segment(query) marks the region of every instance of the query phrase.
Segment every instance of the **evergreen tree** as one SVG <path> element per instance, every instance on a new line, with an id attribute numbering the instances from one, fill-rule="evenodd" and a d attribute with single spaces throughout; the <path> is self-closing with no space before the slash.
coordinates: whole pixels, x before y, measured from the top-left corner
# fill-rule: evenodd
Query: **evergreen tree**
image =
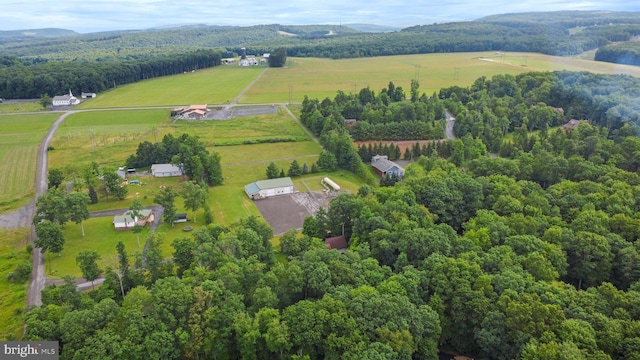
<path id="1" fill-rule="evenodd" d="M 299 176 L 302 174 L 302 170 L 300 167 L 298 162 L 294 159 L 290 165 L 288 172 L 288 176 L 291 177 Z"/>
<path id="2" fill-rule="evenodd" d="M 271 162 L 268 166 L 266 170 L 266 175 L 268 179 L 273 179 L 278 177 L 279 175 L 279 171 L 275 163 L 273 162 Z"/>

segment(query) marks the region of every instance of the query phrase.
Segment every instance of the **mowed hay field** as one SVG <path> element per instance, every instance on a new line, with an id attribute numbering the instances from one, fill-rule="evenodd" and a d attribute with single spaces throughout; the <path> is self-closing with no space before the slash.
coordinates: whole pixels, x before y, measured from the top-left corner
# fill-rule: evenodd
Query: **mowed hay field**
<path id="1" fill-rule="evenodd" d="M 0 211 L 15 207 L 32 195 L 35 190 L 35 178 L 39 145 L 49 128 L 59 115 L 50 113 L 33 115 L 28 114 L 0 116 Z"/>
<path id="2" fill-rule="evenodd" d="M 311 99 L 333 98 L 339 89 L 350 94 L 368 86 L 376 92 L 383 88 L 391 81 L 397 86 L 401 86 L 408 94 L 411 80 L 417 78 L 420 84 L 420 91 L 430 95 L 442 88 L 455 85 L 465 87 L 470 85 L 481 76 L 491 77 L 498 74 L 515 74 L 532 71 L 546 71 L 565 70 L 615 74 L 620 73 L 640 77 L 640 68 L 631 66 L 613 64 L 574 58 L 560 57 L 531 53 L 504 53 L 504 56 L 493 52 L 477 52 L 473 53 L 458 53 L 409 55 L 333 60 L 316 58 L 288 58 L 286 68 L 271 68 L 239 99 L 240 103 L 257 103 L 288 102 L 291 95 L 291 102 L 301 102 L 306 94 Z"/>
<path id="3" fill-rule="evenodd" d="M 217 67 L 201 70 L 191 73 L 181 74 L 146 80 L 132 84 L 123 85 L 98 95 L 98 97 L 84 102 L 76 108 L 80 109 L 122 107 L 151 106 L 172 106 L 196 104 L 228 104 L 266 68 L 262 67 L 241 68 L 237 66 L 217 66 Z"/>

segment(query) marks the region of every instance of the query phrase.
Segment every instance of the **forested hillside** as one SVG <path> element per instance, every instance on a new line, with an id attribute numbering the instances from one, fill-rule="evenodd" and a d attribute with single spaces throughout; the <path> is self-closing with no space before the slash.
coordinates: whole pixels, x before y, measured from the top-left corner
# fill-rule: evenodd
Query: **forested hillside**
<path id="1" fill-rule="evenodd" d="M 444 349 L 488 359 L 637 359 L 640 353 L 640 212 L 640 138 L 637 124 L 623 117 L 596 117 L 599 109 L 609 114 L 618 102 L 615 88 L 638 85 L 629 78 L 571 73 L 544 73 L 479 80 L 471 87 L 443 89 L 437 97 L 417 96 L 403 100 L 397 88 L 372 92 L 367 88 L 351 98 L 340 91 L 334 100 L 306 100 L 302 111 L 306 125 L 319 134 L 325 150 L 318 162 L 362 172 L 364 165 L 351 141 L 339 110 L 345 102 L 356 108 L 362 99 L 371 100 L 365 106 L 382 105 L 391 92 L 390 103 L 437 110 L 450 106 L 461 119 L 460 138 L 424 147 L 406 171 L 405 179 L 390 187 L 362 186 L 356 194 L 342 194 L 314 216 L 305 220 L 302 233 L 291 230 L 279 238 L 281 258 L 277 261 L 271 244 L 272 232 L 268 225 L 254 216 L 227 227 L 211 225 L 181 239 L 163 239 L 162 234 L 151 235 L 149 246 L 130 263 L 131 251 L 118 244 L 118 259 L 106 272 L 106 282 L 95 292 L 79 293 L 70 278 L 65 285 L 47 287 L 42 295 L 43 306 L 27 312 L 25 339 L 60 340 L 61 358 L 132 359 L 160 358 L 275 359 L 394 359 L 433 358 Z M 502 138 L 500 150 L 510 144 L 503 157 L 489 157 L 482 129 L 492 132 L 499 128 Z M 322 238 L 344 234 L 350 247 L 345 253 L 326 249 Z M 574 116 L 587 120 L 570 129 L 547 130 L 548 126 L 567 121 Z M 172 263 L 161 261 L 161 241 L 170 241 L 174 249 Z M 588 86 L 590 91 L 567 89 L 568 84 Z M 467 116 L 477 117 L 469 129 Z M 540 99 L 553 99 L 558 102 L 546 104 Z"/>
<path id="2" fill-rule="evenodd" d="M 53 60 L 128 60 L 158 54 L 174 53 L 203 48 L 213 48 L 238 54 L 241 47 L 246 47 L 253 53 L 260 54 L 281 46 L 286 48 L 289 56 L 302 56 L 340 58 L 441 52 L 482 51 L 493 50 L 538 52 L 554 55 L 573 55 L 605 45 L 613 41 L 626 41 L 632 36 L 640 34 L 640 13 L 628 12 L 567 12 L 532 13 L 497 15 L 474 21 L 416 26 L 399 31 L 384 33 L 366 33 L 357 31 L 345 26 L 317 25 L 308 26 L 264 25 L 246 27 L 224 26 L 203 26 L 121 32 L 98 33 L 44 40 L 14 41 L 0 42 L 1 54 L 23 57 L 40 57 Z"/>

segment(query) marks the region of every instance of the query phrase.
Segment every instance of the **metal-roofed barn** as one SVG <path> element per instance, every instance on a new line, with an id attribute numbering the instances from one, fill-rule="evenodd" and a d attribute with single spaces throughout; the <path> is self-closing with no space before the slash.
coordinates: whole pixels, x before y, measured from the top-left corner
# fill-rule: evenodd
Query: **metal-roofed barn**
<path id="1" fill-rule="evenodd" d="M 295 190 L 293 183 L 290 177 L 285 177 L 283 178 L 272 179 L 266 180 L 262 180 L 254 182 L 245 186 L 245 193 L 253 200 L 279 195 L 290 194 L 294 192 Z"/>

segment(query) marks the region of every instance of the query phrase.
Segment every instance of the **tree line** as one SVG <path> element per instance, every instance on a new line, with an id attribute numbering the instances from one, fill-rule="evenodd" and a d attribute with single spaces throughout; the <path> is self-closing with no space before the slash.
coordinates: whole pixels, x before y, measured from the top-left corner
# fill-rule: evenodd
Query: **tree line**
<path id="1" fill-rule="evenodd" d="M 301 117 L 303 124 L 316 135 L 320 135 L 327 128 L 337 127 L 347 129 L 354 141 L 377 140 L 399 140 L 436 139 L 444 137 L 444 121 L 445 108 L 443 103 L 436 97 L 428 97 L 424 94 L 420 95 L 418 82 L 414 79 L 411 84 L 410 99 L 407 99 L 404 90 L 391 82 L 377 93 L 367 87 L 362 89 L 356 94 L 348 94 L 340 90 L 333 100 L 328 98 L 321 101 L 305 97 L 302 104 Z"/>
<path id="2" fill-rule="evenodd" d="M 221 53 L 213 50 L 196 50 L 181 54 L 155 56 L 133 61 L 115 61 L 105 62 L 83 61 L 78 62 L 68 61 L 53 61 L 30 65 L 19 59 L 13 59 L 9 66 L 0 66 L 0 97 L 10 99 L 39 98 L 44 95 L 51 96 L 66 94 L 71 90 L 75 95 L 84 92 L 100 92 L 121 85 L 157 77 L 176 74 L 221 65 Z"/>

